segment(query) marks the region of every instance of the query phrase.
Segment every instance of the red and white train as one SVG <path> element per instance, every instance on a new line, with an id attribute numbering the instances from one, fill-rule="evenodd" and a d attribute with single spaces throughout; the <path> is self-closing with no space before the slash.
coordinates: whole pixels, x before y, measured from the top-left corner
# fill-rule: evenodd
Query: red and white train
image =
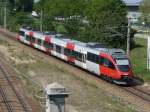
<path id="1" fill-rule="evenodd" d="M 132 70 L 131 65 L 128 58 L 125 53 L 122 49 L 110 49 L 103 46 L 103 44 L 90 42 L 91 43 L 85 43 L 60 36 L 56 34 L 52 33 L 43 33 L 38 31 L 34 31 L 28 28 L 20 28 L 19 33 L 17 37 L 18 40 L 26 44 L 36 48 L 45 52 L 51 55 L 55 56 L 59 58 L 75 65 L 91 72 L 97 75 L 98 76 L 103 76 L 103 77 L 112 81 L 117 84 L 127 84 L 132 81 L 133 74 Z"/>

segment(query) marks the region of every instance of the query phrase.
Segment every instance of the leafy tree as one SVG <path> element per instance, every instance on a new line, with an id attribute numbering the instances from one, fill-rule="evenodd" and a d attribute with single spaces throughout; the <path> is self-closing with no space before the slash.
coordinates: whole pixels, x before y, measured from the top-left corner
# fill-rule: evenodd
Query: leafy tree
<path id="1" fill-rule="evenodd" d="M 45 24 L 46 27 L 51 26 L 56 27 L 54 23 L 64 25 L 64 27 L 67 31 L 73 38 L 74 35 L 76 39 L 81 40 L 86 42 L 89 41 L 100 42 L 112 47 L 125 47 L 126 43 L 127 25 L 127 20 L 126 15 L 127 13 L 125 4 L 120 0 L 54 0 L 42 0 L 37 4 L 35 5 L 35 9 L 38 11 L 43 10 L 43 15 L 47 15 L 50 20 L 43 20 L 53 24 Z M 62 21 L 58 21 L 55 19 L 60 17 L 65 19 Z M 61 29 L 63 28 L 61 25 Z"/>
<path id="2" fill-rule="evenodd" d="M 122 47 L 126 42 L 127 26 L 126 11 L 126 7 L 124 3 L 120 0 L 91 0 L 87 8 L 86 12 L 88 23 L 86 26 L 86 29 L 84 30 L 86 35 L 82 35 L 84 39 L 82 40 L 89 41 L 100 42 L 112 47 Z"/>
<path id="3" fill-rule="evenodd" d="M 146 23 L 146 24 L 150 24 L 150 18 L 149 20 L 150 16 L 150 0 L 143 0 L 143 1 L 140 6 L 140 11 L 142 12 L 142 16 L 141 17 L 142 21 Z"/>
<path id="4" fill-rule="evenodd" d="M 32 11 L 33 5 L 34 0 L 15 0 L 15 6 L 18 11 L 23 11 L 28 12 Z"/>
<path id="5" fill-rule="evenodd" d="M 43 16 L 44 18 L 42 19 L 49 18 L 53 24 L 54 20 L 56 24 L 56 18 L 62 18 L 66 20 L 62 21 L 57 21 L 57 22 L 62 24 L 60 25 L 64 25 L 65 29 L 67 29 L 67 31 L 70 35 L 75 34 L 77 34 L 79 27 L 78 29 L 77 24 L 81 23 L 80 22 L 80 19 L 77 17 L 83 17 L 84 10 L 83 12 L 84 8 L 85 10 L 85 5 L 86 5 L 84 1 L 86 0 L 54 0 L 56 1 L 52 0 L 41 0 L 40 2 L 35 5 L 35 9 L 39 12 L 41 11 L 39 10 L 43 10 Z M 49 24 L 45 24 L 46 26 Z M 51 25 L 53 25 L 52 23 Z"/>
<path id="6" fill-rule="evenodd" d="M 32 17 L 28 16 L 27 17 L 28 13 L 22 12 L 18 12 L 20 13 L 15 14 L 15 16 L 10 16 L 9 19 L 10 17 L 10 21 L 8 21 L 8 26 L 10 30 L 14 31 L 18 31 L 19 27 L 23 25 L 34 26 L 36 27 L 36 22 Z"/>

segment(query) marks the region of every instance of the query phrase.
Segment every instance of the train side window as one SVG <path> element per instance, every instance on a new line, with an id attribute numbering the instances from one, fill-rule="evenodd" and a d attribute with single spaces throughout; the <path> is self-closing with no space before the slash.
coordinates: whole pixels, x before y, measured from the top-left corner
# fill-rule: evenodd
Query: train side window
<path id="1" fill-rule="evenodd" d="M 92 62 L 95 62 L 95 58 L 94 54 L 88 52 L 87 55 L 87 59 Z"/>
<path id="2" fill-rule="evenodd" d="M 82 55 L 83 57 L 82 53 L 79 53 L 78 51 L 78 55 L 77 59 L 82 62 L 83 60 L 82 59 Z"/>
<path id="3" fill-rule="evenodd" d="M 76 51 L 72 51 L 72 53 L 71 53 L 73 57 L 77 59 L 78 61 L 85 62 L 85 58 L 86 56 L 85 55 L 81 53 Z"/>
<path id="4" fill-rule="evenodd" d="M 105 67 L 109 67 L 109 60 L 105 58 L 104 59 L 104 63 L 103 64 Z"/>
<path id="5" fill-rule="evenodd" d="M 102 57 L 100 57 L 99 61 L 100 65 L 103 65 L 104 63 L 104 58 Z"/>
<path id="6" fill-rule="evenodd" d="M 38 45 L 41 45 L 42 41 L 41 39 L 38 39 L 37 42 Z"/>
<path id="7" fill-rule="evenodd" d="M 44 41 L 43 45 L 44 47 L 49 49 L 53 49 L 53 44 L 48 42 L 46 42 Z"/>
<path id="8" fill-rule="evenodd" d="M 57 45 L 56 46 L 56 52 L 61 53 L 61 46 Z"/>
<path id="9" fill-rule="evenodd" d="M 101 57 L 100 58 L 100 65 L 102 65 L 111 69 L 115 69 L 115 67 L 113 63 L 109 60 L 107 58 Z"/>
<path id="10" fill-rule="evenodd" d="M 70 51 L 71 53 L 70 49 L 66 48 L 64 48 L 64 54 L 68 56 L 70 56 Z"/>
<path id="11" fill-rule="evenodd" d="M 71 53 L 71 55 L 69 55 L 77 59 L 77 54 L 78 56 L 77 52 L 72 50 Z"/>
<path id="12" fill-rule="evenodd" d="M 49 43 L 49 48 L 52 49 L 53 49 L 53 44 L 51 43 Z"/>
<path id="13" fill-rule="evenodd" d="M 31 37 L 31 42 L 34 43 L 35 43 L 35 38 L 33 37 Z"/>
<path id="14" fill-rule="evenodd" d="M 91 58 L 91 53 L 88 52 L 87 55 L 87 60 L 89 60 L 90 62 Z"/>
<path id="15" fill-rule="evenodd" d="M 95 63 L 99 64 L 100 57 L 98 55 L 91 53 L 88 52 L 87 55 L 87 60 L 88 60 Z"/>
<path id="16" fill-rule="evenodd" d="M 21 31 L 19 31 L 19 35 L 24 36 L 25 34 L 25 32 Z"/>
<path id="17" fill-rule="evenodd" d="M 49 43 L 44 41 L 43 45 L 45 48 L 49 48 Z"/>
<path id="18" fill-rule="evenodd" d="M 26 35 L 26 40 L 29 41 L 30 41 L 30 36 L 28 35 Z"/>

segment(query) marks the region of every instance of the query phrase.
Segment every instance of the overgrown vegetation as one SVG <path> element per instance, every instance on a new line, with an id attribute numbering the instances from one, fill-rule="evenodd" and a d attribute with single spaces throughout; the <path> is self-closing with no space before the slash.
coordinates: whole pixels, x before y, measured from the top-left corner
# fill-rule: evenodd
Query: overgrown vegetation
<path id="1" fill-rule="evenodd" d="M 136 42 L 136 48 L 131 51 L 131 60 L 133 67 L 135 75 L 136 76 L 137 76 L 145 81 L 150 82 L 150 71 L 146 69 L 147 67 L 147 40 L 145 39 L 136 38 L 135 40 Z"/>
<path id="2" fill-rule="evenodd" d="M 91 41 L 96 42 L 100 42 L 105 44 L 110 47 L 120 47 L 125 48 L 126 44 L 126 36 L 127 30 L 126 7 L 124 3 L 120 0 L 69 0 L 55 0 L 57 1 L 49 0 L 42 0 L 37 4 L 35 6 L 35 10 L 39 12 L 40 10 L 44 10 L 43 11 L 44 16 L 45 14 L 50 18 L 52 23 L 55 21 L 55 23 L 63 25 L 65 29 L 65 33 L 69 34 L 72 38 L 83 41 L 87 42 Z M 45 26 L 49 25 L 50 26 L 49 24 L 44 24 Z M 52 28 L 52 29 L 49 30 L 53 30 L 53 26 L 49 28 Z M 56 24 L 51 24 L 52 26 Z"/>
<path id="3" fill-rule="evenodd" d="M 143 0 L 140 6 L 140 10 L 142 15 L 140 19 L 141 19 L 142 22 L 144 22 L 144 24 L 150 26 L 150 0 Z"/>

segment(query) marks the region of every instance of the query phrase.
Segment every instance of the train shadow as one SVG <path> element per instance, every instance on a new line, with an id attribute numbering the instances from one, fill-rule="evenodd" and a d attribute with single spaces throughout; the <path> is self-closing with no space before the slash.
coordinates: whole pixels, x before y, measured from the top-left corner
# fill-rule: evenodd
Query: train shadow
<path id="1" fill-rule="evenodd" d="M 138 77 L 134 77 L 133 84 L 133 86 L 143 85 L 144 84 L 144 80 Z"/>
<path id="2" fill-rule="evenodd" d="M 118 86 L 126 87 L 130 87 L 139 86 L 144 84 L 144 80 L 138 77 L 133 77 L 133 81 L 130 83 L 126 85 L 120 85 Z"/>

